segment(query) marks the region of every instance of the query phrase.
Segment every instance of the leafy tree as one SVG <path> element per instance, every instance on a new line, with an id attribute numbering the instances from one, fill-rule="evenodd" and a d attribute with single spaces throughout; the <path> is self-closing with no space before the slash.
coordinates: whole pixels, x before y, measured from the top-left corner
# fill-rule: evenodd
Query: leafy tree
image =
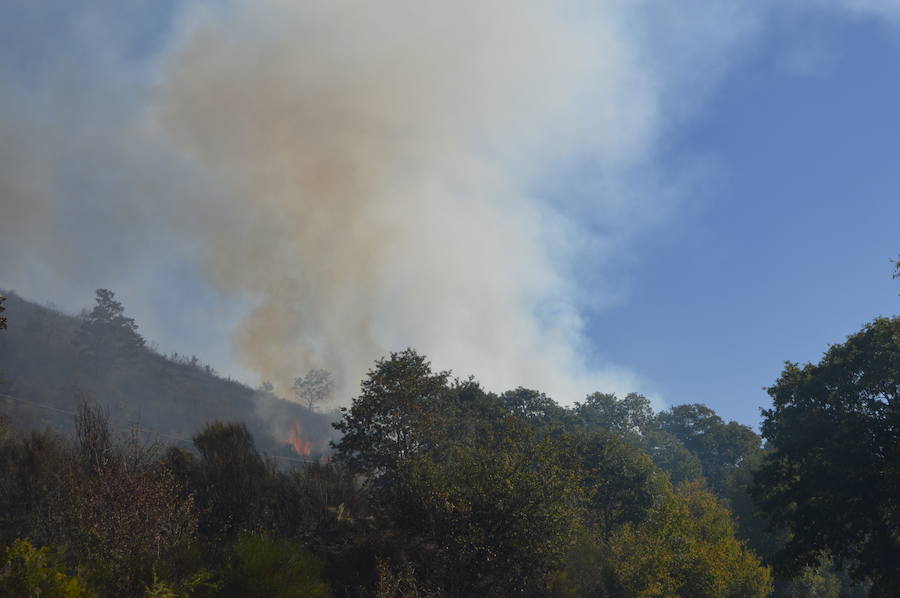
<path id="1" fill-rule="evenodd" d="M 681 485 L 643 525 L 626 524 L 609 542 L 622 595 L 640 598 L 679 598 L 683 596 L 694 598 L 765 598 L 772 590 L 770 571 L 761 565 L 759 559 L 736 538 L 729 512 L 720 503 L 718 499 L 698 481 Z"/>
<path id="2" fill-rule="evenodd" d="M 650 402 L 645 396 L 635 393 L 630 393 L 620 400 L 615 394 L 596 392 L 587 396 L 583 403 L 575 402 L 575 411 L 586 425 L 608 429 L 623 435 L 638 435 L 645 431 L 653 418 L 653 412 Z"/>
<path id="3" fill-rule="evenodd" d="M 329 594 L 328 584 L 323 579 L 324 563 L 301 546 L 266 534 L 239 537 L 233 547 L 228 564 L 224 572 L 221 593 L 215 594 L 224 598 L 326 598 Z"/>
<path id="4" fill-rule="evenodd" d="M 258 496 L 267 481 L 267 469 L 264 461 L 257 451 L 252 436 L 244 424 L 230 424 L 215 421 L 193 438 L 194 445 L 201 456 L 196 468 L 196 482 L 199 486 L 198 498 L 202 507 L 201 528 L 206 534 L 233 536 L 252 527 L 252 522 L 261 515 L 258 508 Z"/>
<path id="5" fill-rule="evenodd" d="M 310 369 L 304 377 L 295 378 L 292 388 L 298 401 L 305 404 L 309 410 L 313 410 L 316 405 L 330 398 L 334 389 L 334 383 L 332 374 L 329 371 L 321 369 Z"/>
<path id="6" fill-rule="evenodd" d="M 362 382 L 360 396 L 354 399 L 350 408 L 341 408 L 342 419 L 332 425 L 344 435 L 339 442 L 333 444 L 338 456 L 354 470 L 375 477 L 385 474 L 396 473 L 402 464 L 433 438 L 428 432 L 432 425 L 431 417 L 448 388 L 449 372 L 432 372 L 429 362 L 410 348 L 400 353 L 392 353 L 388 359 L 380 359 Z"/>
<path id="7" fill-rule="evenodd" d="M 628 522 L 639 523 L 645 520 L 656 505 L 665 484 L 664 475 L 653 464 L 649 456 L 638 448 L 625 442 L 618 435 L 602 428 L 577 435 L 576 445 L 583 476 L 581 484 L 589 494 L 588 503 L 591 523 L 597 525 L 600 533 L 609 533 L 616 527 Z"/>
<path id="8" fill-rule="evenodd" d="M 495 394 L 485 392 L 477 381 L 472 378 L 463 380 L 454 379 L 440 399 L 440 404 L 433 407 L 431 419 L 439 422 L 438 426 L 432 426 L 433 439 L 431 443 L 437 448 L 451 444 L 474 446 L 482 439 L 488 422 L 502 422 L 509 414 L 508 406 Z"/>
<path id="9" fill-rule="evenodd" d="M 64 473 L 68 467 L 70 460 L 67 449 L 61 438 L 46 432 L 35 432 L 21 439 L 11 438 L 0 447 L 0 546 L 19 537 L 38 536 L 42 540 L 47 539 L 56 526 L 47 521 L 47 514 L 52 511 L 51 506 L 65 491 Z"/>
<path id="10" fill-rule="evenodd" d="M 547 429 L 559 429 L 565 424 L 566 410 L 561 407 L 552 399 L 540 391 L 518 387 L 517 389 L 506 392 L 499 396 L 501 403 L 512 413 L 527 420 L 534 425 Z"/>
<path id="11" fill-rule="evenodd" d="M 568 457 L 566 447 L 551 436 L 537 437 L 527 424 L 518 418 L 508 416 L 502 424 L 485 431 L 485 438 L 476 446 L 453 445 L 439 460 L 434 454 L 422 453 L 408 463 L 403 472 L 407 482 L 398 486 L 391 508 L 392 517 L 403 528 L 419 537 L 415 557 L 421 570 L 433 572 L 430 578 L 437 581 L 443 595 L 454 597 L 516 595 L 538 592 L 548 584 L 550 573 L 560 568 L 576 538 L 584 496 L 579 484 L 579 472 Z"/>
<path id="12" fill-rule="evenodd" d="M 774 562 L 788 538 L 788 533 L 784 530 L 773 529 L 768 518 L 764 513 L 760 513 L 751 493 L 755 474 L 761 466 L 764 454 L 760 453 L 743 461 L 727 480 L 720 494 L 727 502 L 736 524 L 739 536 L 747 541 L 749 546 L 768 563 Z"/>
<path id="13" fill-rule="evenodd" d="M 676 485 L 684 481 L 700 480 L 703 476 L 703 468 L 700 461 L 696 455 L 685 447 L 683 443 L 674 435 L 664 431 L 649 428 L 640 438 L 640 446 L 647 452 L 658 467 L 669 474 L 671 482 Z"/>
<path id="14" fill-rule="evenodd" d="M 780 591 L 780 596 L 787 598 L 841 598 L 841 585 L 839 577 L 823 567 L 808 567 L 787 583 L 784 589 Z"/>
<path id="15" fill-rule="evenodd" d="M 7 329 L 7 321 L 6 317 L 0 316 L 0 329 Z M 3 304 L 6 300 L 6 297 L 0 296 L 0 313 L 6 310 Z"/>
<path id="16" fill-rule="evenodd" d="M 65 481 L 65 492 L 50 503 L 50 521 L 57 525 L 51 532 L 58 544 L 74 548 L 83 562 L 89 565 L 91 581 L 125 595 L 132 594 L 147 581 L 152 571 L 164 557 L 193 542 L 197 526 L 193 497 L 157 457 L 156 445 L 144 445 L 136 434 L 125 444 L 112 445 L 105 415 L 98 409 L 82 405 L 76 419 L 78 442 L 75 452 L 76 463 L 56 473 Z"/>
<path id="17" fill-rule="evenodd" d="M 783 566 L 787 572 L 818 564 L 823 555 L 832 555 L 838 564 L 849 563 L 855 579 L 873 581 L 871 596 L 894 596 L 900 581 L 900 402 L 900 317 L 876 319 L 842 344 L 832 346 L 817 365 L 787 363 L 776 384 L 768 389 L 774 407 L 764 411 L 763 433 L 771 450 L 755 479 L 754 496 L 775 525 L 792 532 L 783 553 Z"/>
<path id="18" fill-rule="evenodd" d="M 728 478 L 744 460 L 758 453 L 761 449 L 761 439 L 748 427 L 733 421 L 726 423 L 710 408 L 701 404 L 689 404 L 676 406 L 657 415 L 657 424 L 660 430 L 670 433 L 681 441 L 685 447 L 697 456 L 703 468 L 703 473 L 714 489 L 721 490 Z"/>
<path id="19" fill-rule="evenodd" d="M 518 389 L 498 398 L 485 393 L 474 380 L 448 382 L 448 372 L 434 373 L 425 358 L 408 349 L 378 362 L 362 385 L 362 392 L 335 427 L 346 434 L 335 446 L 340 460 L 369 477 L 371 492 L 382 516 L 378 519 L 382 538 L 392 538 L 396 556 L 391 567 L 382 566 L 382 592 L 393 586 L 416 587 L 419 593 L 434 590 L 448 596 L 515 595 L 547 583 L 551 571 L 559 568 L 573 541 L 583 503 L 578 465 L 565 456 L 563 440 L 537 431 L 563 410 L 539 392 Z M 415 584 L 397 581 L 408 577 L 411 570 L 428 573 Z"/>

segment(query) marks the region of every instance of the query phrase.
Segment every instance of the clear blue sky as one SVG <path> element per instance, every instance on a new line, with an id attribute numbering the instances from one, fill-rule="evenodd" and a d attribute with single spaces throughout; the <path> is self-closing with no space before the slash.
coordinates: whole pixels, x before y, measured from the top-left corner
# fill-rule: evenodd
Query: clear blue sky
<path id="1" fill-rule="evenodd" d="M 692 153 L 715 157 L 716 178 L 684 212 L 638 244 L 639 264 L 621 275 L 630 287 L 628 297 L 617 307 L 594 315 L 590 327 L 609 347 L 603 354 L 633 365 L 650 378 L 669 403 L 703 402 L 725 416 L 754 426 L 768 398 L 761 388 L 775 382 L 784 361 L 817 361 L 829 344 L 838 343 L 875 316 L 898 313 L 900 281 L 891 280 L 892 260 L 900 250 L 900 39 L 895 31 L 874 20 L 849 20 L 837 14 L 782 20 L 766 32 L 765 40 L 738 69 L 731 71 L 702 113 L 669 139 L 667 151 L 674 156 Z M 816 45 L 815 64 L 795 69 L 783 63 L 786 47 L 798 41 Z"/>

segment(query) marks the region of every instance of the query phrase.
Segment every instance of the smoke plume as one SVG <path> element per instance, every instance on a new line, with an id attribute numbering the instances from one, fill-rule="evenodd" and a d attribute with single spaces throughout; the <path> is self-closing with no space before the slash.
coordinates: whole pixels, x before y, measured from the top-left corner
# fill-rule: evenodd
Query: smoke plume
<path id="1" fill-rule="evenodd" d="M 257 306 L 238 326 L 234 338 L 240 358 L 265 377 L 283 384 L 312 366 L 335 370 L 340 380 L 357 380 L 377 356 L 411 345 L 461 374 L 473 373 L 490 385 L 533 384 L 572 396 L 587 389 L 583 376 L 600 376 L 587 386 L 622 384 L 586 369 L 580 352 L 581 326 L 568 284 L 553 261 L 564 231 L 579 233 L 539 203 L 530 186 L 550 161 L 581 152 L 609 150 L 612 141 L 633 147 L 641 138 L 618 130 L 631 109 L 608 96 L 619 92 L 630 71 L 623 70 L 621 40 L 577 27 L 544 2 L 388 2 L 375 9 L 367 2 L 302 2 L 266 0 L 190 17 L 164 62 L 164 79 L 151 115 L 155 125 L 196 167 L 209 184 L 207 202 L 192 202 L 187 235 L 201 235 L 204 265 L 220 291 L 252 295 Z"/>
<path id="2" fill-rule="evenodd" d="M 46 7 L 15 1 L 0 63 L 0 195 L 0 264 L 6 283 L 34 298 L 84 306 L 97 286 L 117 290 L 146 333 L 168 350 L 201 352 L 222 370 L 272 380 L 285 392 L 294 378 L 315 367 L 335 372 L 338 396 L 347 397 L 376 357 L 411 346 L 429 356 L 436 367 L 474 375 L 493 391 L 520 385 L 540 388 L 566 404 L 593 390 L 641 390 L 641 381 L 624 369 L 605 364 L 597 354 L 603 338 L 586 339 L 582 314 L 618 294 L 603 280 L 602 267 L 628 251 L 636 233 L 667 218 L 683 189 L 654 165 L 654 149 L 668 119 L 683 118 L 697 108 L 729 58 L 753 29 L 756 12 L 738 0 L 669 8 L 641 2 L 560 3 L 543 0 L 452 1 L 256 0 L 122 3 L 92 0 L 74 9 L 69 1 L 47 0 Z"/>

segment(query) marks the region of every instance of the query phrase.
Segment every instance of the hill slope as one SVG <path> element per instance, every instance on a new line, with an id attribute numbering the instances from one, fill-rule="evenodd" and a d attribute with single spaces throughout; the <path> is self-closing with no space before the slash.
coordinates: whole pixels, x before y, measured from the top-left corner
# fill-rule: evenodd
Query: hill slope
<path id="1" fill-rule="evenodd" d="M 107 409 L 112 426 L 124 432 L 136 425 L 149 434 L 170 442 L 189 444 L 192 436 L 201 430 L 206 423 L 217 420 L 245 422 L 255 437 L 260 448 L 274 456 L 301 458 L 316 457 L 325 452 L 332 433 L 329 423 L 334 416 L 311 411 L 297 403 L 282 399 L 269 392 L 255 390 L 233 380 L 217 376 L 211 367 L 202 365 L 196 358 L 167 357 L 147 347 L 139 346 L 132 352 L 99 358 L 86 352 L 79 334 L 85 316 L 71 316 L 26 300 L 11 292 L 0 292 L 6 296 L 8 329 L 0 332 L 0 414 L 7 416 L 16 428 L 53 428 L 68 434 L 72 427 L 72 415 L 80 401 L 94 402 Z"/>

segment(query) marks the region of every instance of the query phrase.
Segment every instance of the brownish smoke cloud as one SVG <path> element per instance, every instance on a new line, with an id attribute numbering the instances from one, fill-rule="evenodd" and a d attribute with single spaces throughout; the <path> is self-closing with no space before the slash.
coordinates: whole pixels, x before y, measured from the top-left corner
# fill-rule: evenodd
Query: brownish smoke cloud
<path id="1" fill-rule="evenodd" d="M 615 140 L 625 146 L 640 145 L 640 135 L 622 136 L 612 120 L 629 113 L 602 91 L 620 84 L 622 47 L 611 31 L 588 33 L 565 19 L 551 4 L 537 1 L 428 3 L 300 2 L 265 0 L 195 16 L 168 57 L 155 115 L 160 128 L 193 161 L 211 184 L 210 200 L 194 204 L 189 233 L 203 235 L 206 268 L 221 290 L 255 296 L 256 308 L 236 329 L 237 352 L 253 369 L 283 385 L 309 367 L 332 369 L 345 382 L 359 379 L 376 356 L 411 345 L 462 373 L 473 373 L 493 385 L 533 384 L 561 392 L 587 391 L 579 353 L 580 323 L 568 288 L 551 256 L 565 228 L 529 194 L 531 181 L 552 158 L 580 151 L 604 151 Z"/>
<path id="2" fill-rule="evenodd" d="M 567 403 L 592 390 L 642 390 L 632 375 L 589 358 L 581 317 L 585 304 L 603 303 L 617 291 L 601 281 L 605 259 L 626 254 L 636 232 L 666 218 L 679 192 L 654 167 L 652 149 L 667 111 L 681 118 L 689 112 L 757 11 L 741 0 L 678 3 L 511 1 L 187 0 L 166 21 L 158 4 L 89 0 L 74 8 L 62 0 L 14 2 L 0 62 L 0 281 L 38 300 L 52 299 L 71 311 L 86 306 L 96 287 L 114 288 L 145 333 L 165 350 L 201 354 L 229 374 L 273 380 L 284 393 L 293 379 L 314 367 L 336 374 L 336 396 L 348 398 L 374 358 L 413 345 L 440 367 L 475 375 L 493 390 L 522 385 L 538 387 Z M 548 201 L 536 189 L 573 162 L 579 175 L 561 185 L 577 191 Z M 67 9 L 71 19 L 54 18 L 47 5 Z M 573 273 L 593 276 L 587 284 Z"/>

